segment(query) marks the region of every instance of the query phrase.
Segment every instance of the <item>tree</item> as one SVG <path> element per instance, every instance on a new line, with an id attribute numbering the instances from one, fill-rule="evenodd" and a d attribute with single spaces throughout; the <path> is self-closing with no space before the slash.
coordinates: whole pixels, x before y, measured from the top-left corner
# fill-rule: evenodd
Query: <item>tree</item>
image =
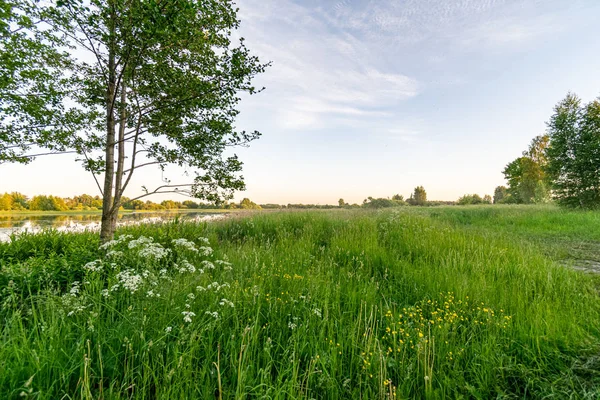
<path id="1" fill-rule="evenodd" d="M 559 204 L 570 207 L 595 208 L 600 207 L 600 98 L 582 106 L 580 99 L 575 95 L 570 93 L 555 106 L 553 115 L 547 124 L 550 143 L 546 152 L 548 163 L 547 170 L 551 180 L 553 193 Z"/>
<path id="2" fill-rule="evenodd" d="M 249 199 L 247 198 L 243 198 L 240 203 L 239 208 L 244 209 L 261 209 L 261 206 L 260 206 L 253 202 Z"/>
<path id="3" fill-rule="evenodd" d="M 338 201 L 338 206 L 341 208 L 345 207 L 347 204 L 347 202 L 346 204 L 343 198 L 340 198 Z"/>
<path id="4" fill-rule="evenodd" d="M 267 68 L 246 47 L 242 38 L 236 45 L 231 38 L 240 22 L 231 0 L 177 0 L 165 1 L 95 0 L 86 3 L 79 0 L 61 0 L 27 3 L 23 0 L 9 0 L 0 17 L 0 34 L 8 39 L 2 43 L 0 50 L 0 69 L 9 81 L 0 83 L 0 140 L 0 161 L 30 162 L 36 155 L 71 152 L 77 154 L 85 169 L 91 172 L 102 195 L 101 240 L 112 239 L 123 195 L 135 171 L 152 165 L 160 167 L 163 173 L 168 165 L 174 164 L 195 172 L 192 182 L 175 183 L 164 177 L 162 185 L 152 189 L 143 187 L 144 193 L 131 201 L 156 193 L 179 193 L 218 202 L 232 198 L 233 192 L 244 188 L 240 162 L 236 156 L 224 156 L 224 151 L 231 146 L 244 145 L 259 137 L 259 132 L 237 131 L 234 126 L 241 91 L 251 94 L 259 92 L 252 84 L 252 79 Z"/>
<path id="5" fill-rule="evenodd" d="M 523 152 L 522 156 L 514 160 L 508 164 L 503 171 L 505 178 L 508 182 L 508 187 L 507 191 L 514 202 L 521 203 L 532 203 L 536 202 L 536 198 L 547 197 L 548 193 L 538 193 L 538 197 L 536 197 L 536 187 L 538 191 L 546 187 L 545 185 L 540 185 L 539 182 L 546 182 L 548 178 L 546 172 L 547 159 L 546 152 L 549 142 L 549 137 L 546 135 L 541 135 L 534 138 L 530 144 L 528 150 Z"/>
<path id="6" fill-rule="evenodd" d="M 487 195 L 484 195 L 482 202 L 484 204 L 492 204 L 492 198 L 489 194 L 485 194 Z"/>
<path id="7" fill-rule="evenodd" d="M 4 195 L 0 195 L 0 211 L 10 211 L 13 207 L 13 199 L 11 195 L 7 193 L 2 194 Z"/>
<path id="8" fill-rule="evenodd" d="M 39 196 L 34 196 L 30 202 L 29 210 L 52 211 L 64 211 L 69 210 L 62 198 L 53 196 L 37 195 Z"/>
<path id="9" fill-rule="evenodd" d="M 419 186 L 414 189 L 413 200 L 414 198 L 414 204 L 417 205 L 421 206 L 426 204 L 427 200 L 427 195 L 425 190 L 423 186 Z"/>
<path id="10" fill-rule="evenodd" d="M 504 203 L 506 198 L 507 198 L 508 194 L 507 188 L 504 186 L 497 186 L 494 191 L 493 203 L 496 204 Z"/>

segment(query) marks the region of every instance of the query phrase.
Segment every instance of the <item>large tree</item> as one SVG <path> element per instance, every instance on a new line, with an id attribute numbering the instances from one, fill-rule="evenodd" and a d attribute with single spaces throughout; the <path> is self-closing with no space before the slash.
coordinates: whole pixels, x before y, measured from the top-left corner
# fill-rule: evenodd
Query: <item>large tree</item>
<path id="1" fill-rule="evenodd" d="M 230 0 L 56 0 L 43 3 L 23 0 L 0 0 L 0 72 L 0 161 L 28 162 L 38 154 L 72 152 L 77 154 L 85 169 L 91 172 L 103 197 L 101 237 L 104 241 L 113 237 L 119 207 L 134 172 L 143 167 L 177 165 L 195 173 L 194 178 L 187 182 L 172 182 L 166 179 L 159 187 L 147 189 L 132 201 L 155 193 L 178 192 L 213 201 L 230 199 L 234 190 L 244 188 L 241 172 L 241 163 L 235 155 L 225 156 L 227 147 L 246 144 L 260 136 L 258 132 L 238 131 L 235 126 L 240 92 L 255 94 L 258 90 L 252 84 L 252 79 L 267 67 L 250 54 L 242 39 L 234 43 L 231 37 L 240 24 L 234 2 Z"/>
<path id="2" fill-rule="evenodd" d="M 552 183 L 553 193 L 559 204 L 572 207 L 595 208 L 600 207 L 600 99 L 595 100 L 586 105 L 582 105 L 580 99 L 575 95 L 570 93 L 554 107 L 554 113 L 547 125 L 550 143 L 546 153 L 548 158 L 548 170 Z"/>

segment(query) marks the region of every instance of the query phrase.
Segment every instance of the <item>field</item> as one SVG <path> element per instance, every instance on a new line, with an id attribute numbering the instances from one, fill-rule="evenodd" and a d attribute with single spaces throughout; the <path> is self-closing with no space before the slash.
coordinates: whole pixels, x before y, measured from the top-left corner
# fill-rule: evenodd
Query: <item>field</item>
<path id="1" fill-rule="evenodd" d="M 94 234 L 47 233 L 24 236 L 0 246 L 0 399 L 279 399 L 600 398 L 600 278 L 575 268 L 600 262 L 600 212 L 566 212 L 553 207 L 482 206 L 465 207 L 402 208 L 383 211 L 346 210 L 256 213 L 209 223 L 172 223 L 122 228 L 114 241 L 102 246 Z"/>

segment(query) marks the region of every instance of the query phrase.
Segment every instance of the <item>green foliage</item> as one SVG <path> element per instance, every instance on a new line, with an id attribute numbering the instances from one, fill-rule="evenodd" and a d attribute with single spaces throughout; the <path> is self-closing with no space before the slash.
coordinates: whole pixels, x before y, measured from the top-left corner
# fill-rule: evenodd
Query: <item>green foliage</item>
<path id="1" fill-rule="evenodd" d="M 495 188 L 494 192 L 493 203 L 496 204 L 501 204 L 506 202 L 508 194 L 508 189 L 504 186 L 499 186 Z"/>
<path id="2" fill-rule="evenodd" d="M 260 136 L 259 132 L 238 131 L 235 126 L 241 93 L 254 94 L 262 90 L 253 86 L 252 79 L 267 68 L 246 47 L 243 39 L 234 35 L 240 24 L 235 4 L 229 0 L 174 0 L 167 3 L 125 1 L 121 0 L 28 2 L 23 0 L 7 0 L 0 14 L 0 73 L 0 161 L 29 162 L 35 155 L 30 152 L 41 148 L 41 154 L 69 152 L 77 154 L 85 169 L 91 172 L 103 194 L 101 236 L 106 240 L 112 236 L 124 192 L 137 169 L 153 165 L 165 170 L 168 165 L 186 166 L 193 175 L 192 181 L 175 184 L 165 177 L 163 186 L 146 190 L 142 197 L 157 193 L 180 192 L 216 203 L 232 198 L 234 191 L 243 189 L 242 164 L 235 154 L 225 154 L 228 147 L 247 144 Z M 101 185 L 96 176 L 103 174 L 105 183 Z"/>
<path id="3" fill-rule="evenodd" d="M 253 202 L 248 198 L 245 198 L 240 201 L 239 208 L 244 209 L 253 209 L 260 210 L 262 207 L 257 204 Z"/>
<path id="4" fill-rule="evenodd" d="M 402 200 L 397 200 L 386 198 L 377 198 L 369 197 L 364 200 L 362 206 L 363 208 L 372 209 L 386 208 L 404 206 L 408 204 Z"/>
<path id="5" fill-rule="evenodd" d="M 551 207 L 465 207 L 405 208 L 382 211 L 265 213 L 208 224 L 173 223 L 123 228 L 115 240 L 99 248 L 99 238 L 91 233 L 26 235 L 0 245 L 0 319 L 0 398 L 12 398 L 22 392 L 40 399 L 68 398 L 214 398 L 216 393 L 226 398 L 386 398 L 390 393 L 397 398 L 596 398 L 600 384 L 594 365 L 600 342 L 600 306 L 593 278 L 558 265 L 521 239 L 531 236 L 530 228 L 562 237 L 567 223 L 574 238 L 597 237 L 598 213 L 563 213 Z"/>
<path id="6" fill-rule="evenodd" d="M 410 205 L 424 206 L 427 202 L 427 195 L 425 190 L 423 186 L 419 186 L 414 189 L 413 195 L 412 193 L 411 196 L 407 201 Z"/>
<path id="7" fill-rule="evenodd" d="M 600 98 L 585 105 L 581 105 L 581 100 L 574 94 L 569 93 L 564 99 L 555 106 L 553 115 L 548 123 L 548 133 L 550 137 L 550 145 L 547 150 L 548 166 L 548 171 L 552 181 L 553 194 L 559 204 L 570 207 L 595 208 L 600 207 Z"/>
<path id="8" fill-rule="evenodd" d="M 37 195 L 39 196 L 34 196 L 30 202 L 29 208 L 30 210 L 49 211 L 65 211 L 69 209 L 62 198 L 53 196 Z"/>
<path id="9" fill-rule="evenodd" d="M 544 183 L 548 178 L 545 170 L 547 163 L 546 151 L 549 144 L 549 137 L 546 135 L 541 135 L 534 138 L 531 143 L 528 150 L 523 152 L 522 156 L 507 164 L 503 172 L 508 183 L 507 195 L 502 197 L 505 198 L 504 203 L 522 203 L 527 204 L 536 202 L 536 199 L 544 199 L 549 196 L 548 192 L 544 193 L 539 191 L 546 188 L 546 184 L 540 185 L 540 182 Z M 544 202 L 547 200 L 540 200 Z M 510 196 L 510 199 L 506 198 Z"/>
<path id="10" fill-rule="evenodd" d="M 461 205 L 469 205 L 486 204 L 490 204 L 492 203 L 491 196 L 487 195 L 486 194 L 483 198 L 477 194 L 465 194 L 457 200 L 456 204 Z"/>
<path id="11" fill-rule="evenodd" d="M 4 194 L 0 196 L 0 210 L 6 211 L 7 210 L 12 210 L 13 208 L 13 199 L 11 195 L 7 193 L 4 193 Z"/>

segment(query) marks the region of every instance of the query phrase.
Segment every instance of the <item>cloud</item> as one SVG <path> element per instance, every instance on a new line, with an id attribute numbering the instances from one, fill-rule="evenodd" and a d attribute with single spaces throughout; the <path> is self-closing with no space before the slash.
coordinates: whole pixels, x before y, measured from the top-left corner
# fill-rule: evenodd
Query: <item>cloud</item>
<path id="1" fill-rule="evenodd" d="M 300 6 L 288 0 L 248 0 L 241 9 L 242 29 L 250 48 L 264 60 L 270 60 L 274 63 L 261 78 L 268 89 L 259 106 L 268 110 L 281 127 L 287 129 L 319 129 L 338 123 L 340 117 L 346 116 L 370 118 L 382 118 L 390 116 L 388 108 L 417 95 L 421 87 L 415 79 L 381 65 L 368 46 L 354 36 L 341 31 L 332 31 L 327 22 L 321 18 L 315 9 Z"/>

